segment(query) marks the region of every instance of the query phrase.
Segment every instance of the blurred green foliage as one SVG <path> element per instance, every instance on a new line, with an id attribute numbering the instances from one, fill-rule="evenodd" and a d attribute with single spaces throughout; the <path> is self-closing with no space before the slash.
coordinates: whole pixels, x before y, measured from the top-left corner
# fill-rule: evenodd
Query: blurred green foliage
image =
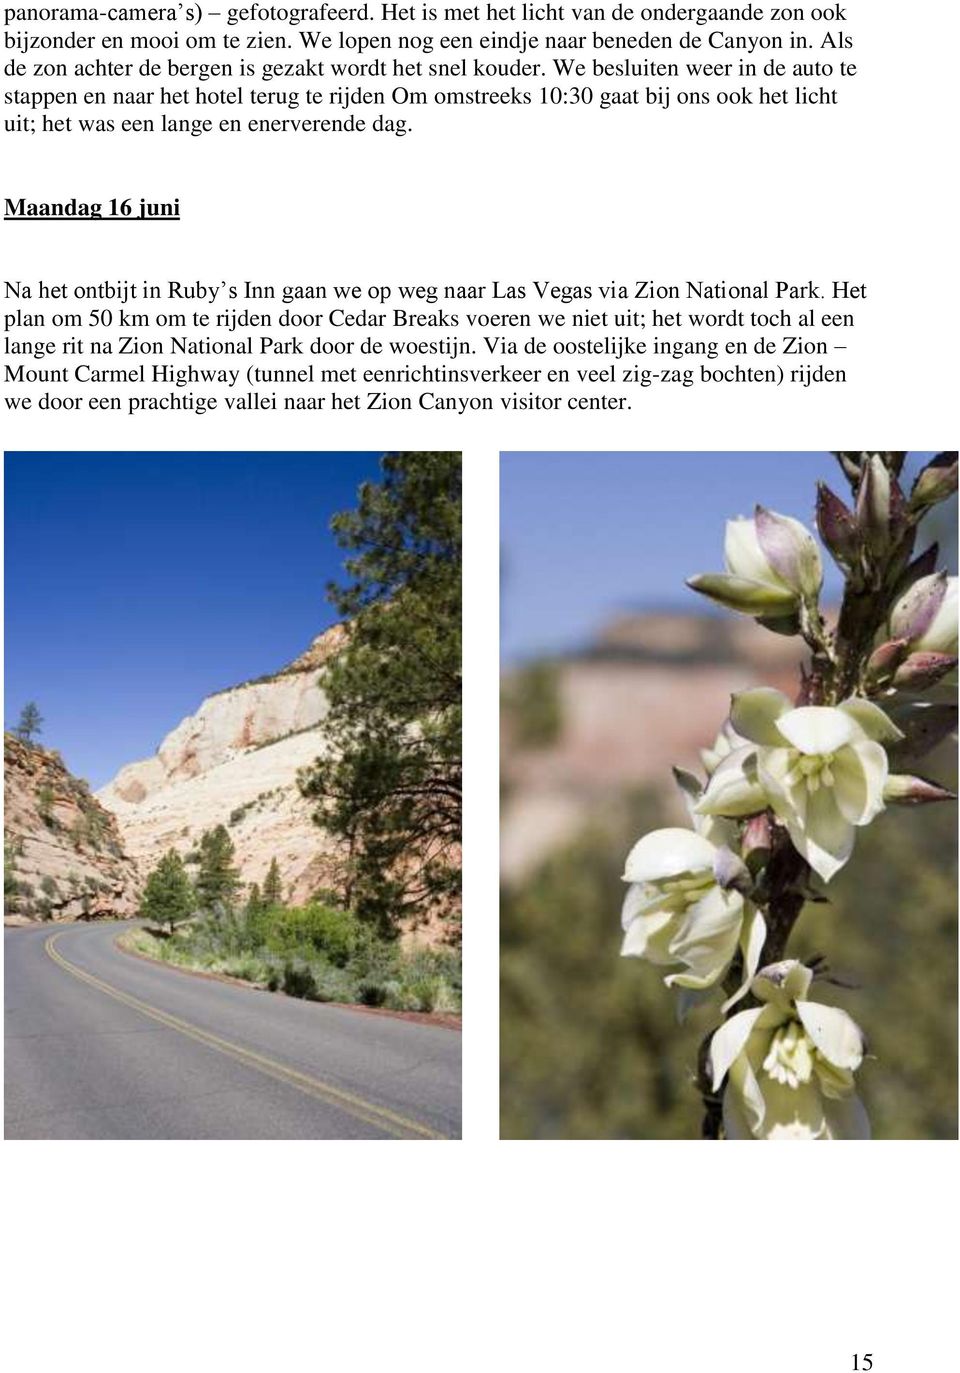
<path id="1" fill-rule="evenodd" d="M 501 996 L 502 1134 L 503 1138 L 698 1138 L 702 1111 L 693 1081 L 699 1042 L 717 1022 L 716 1005 L 701 1007 L 680 1027 L 675 1020 L 675 999 L 652 966 L 619 956 L 619 909 L 624 889 L 620 877 L 627 850 L 641 834 L 666 822 L 654 795 L 627 797 L 551 858 L 524 883 L 503 893 L 501 920 L 502 972 Z M 955 806 L 946 804 L 919 808 L 891 808 L 859 835 L 853 859 L 829 887 L 830 904 L 807 904 L 789 948 L 799 958 L 822 952 L 836 978 L 858 984 L 857 991 L 818 983 L 820 997 L 848 1009 L 869 1037 L 870 1053 L 858 1077 L 876 1138 L 957 1138 L 957 911 Z M 956 781 L 953 751 L 947 746 L 923 771 L 950 786 Z"/>
<path id="2" fill-rule="evenodd" d="M 559 690 L 559 676 L 556 664 L 547 660 L 538 660 L 517 670 L 505 683 L 502 698 L 502 711 L 510 731 L 513 744 L 526 750 L 546 747 L 556 742 L 561 734 L 563 716 Z"/>

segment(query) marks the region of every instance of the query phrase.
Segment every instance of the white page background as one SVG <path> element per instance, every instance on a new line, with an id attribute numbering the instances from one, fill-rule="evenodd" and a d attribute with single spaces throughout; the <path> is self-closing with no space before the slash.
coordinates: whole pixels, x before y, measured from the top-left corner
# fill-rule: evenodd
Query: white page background
<path id="1" fill-rule="evenodd" d="M 574 281 L 795 278 L 863 280 L 871 293 L 847 357 L 848 385 L 810 389 L 743 387 L 639 391 L 625 415 L 390 414 L 149 416 L 4 414 L 5 449 L 462 449 L 465 456 L 465 924 L 464 1141 L 435 1147 L 292 1143 L 8 1144 L 4 1152 L 7 1343 L 14 1369 L 264 1367 L 638 1369 L 669 1373 L 852 1373 L 854 1353 L 872 1353 L 875 1373 L 938 1369 L 948 1361 L 954 1318 L 957 1153 L 955 1143 L 850 1144 L 830 1151 L 707 1150 L 686 1142 L 497 1143 L 498 451 L 502 449 L 934 449 L 957 444 L 954 52 L 956 7 L 941 0 L 849 5 L 861 72 L 837 109 L 533 113 L 522 121 L 453 113 L 407 139 L 125 140 L 5 140 L 3 194 L 31 199 L 181 198 L 180 225 L 4 225 L 3 276 L 27 280 L 172 279 L 290 281 Z"/>

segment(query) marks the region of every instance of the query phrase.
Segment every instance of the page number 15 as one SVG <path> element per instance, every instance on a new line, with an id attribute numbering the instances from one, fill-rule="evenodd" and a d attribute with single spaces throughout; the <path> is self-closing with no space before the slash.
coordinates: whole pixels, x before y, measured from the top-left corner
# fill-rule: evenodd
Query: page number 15
<path id="1" fill-rule="evenodd" d="M 868 1353 L 866 1354 L 853 1354 L 853 1373 L 870 1373 L 873 1367 L 873 1355 Z"/>

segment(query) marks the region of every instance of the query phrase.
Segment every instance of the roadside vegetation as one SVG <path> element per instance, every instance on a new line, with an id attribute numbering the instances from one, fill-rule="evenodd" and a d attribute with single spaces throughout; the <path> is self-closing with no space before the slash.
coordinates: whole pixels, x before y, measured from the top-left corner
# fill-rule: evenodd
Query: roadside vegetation
<path id="1" fill-rule="evenodd" d="M 274 860 L 261 888 L 254 883 L 241 896 L 239 875 L 233 866 L 234 846 L 224 826 L 205 832 L 197 848 L 184 860 L 173 850 L 164 855 L 147 880 L 141 911 L 147 926 L 127 932 L 121 941 L 129 950 L 173 964 L 236 977 L 267 989 L 311 1000 L 350 1003 L 401 1011 L 458 1013 L 461 1006 L 461 969 L 459 952 L 449 947 L 405 949 L 397 939 L 383 938 L 374 925 L 331 903 L 326 895 L 301 906 L 285 905 L 279 868 Z"/>

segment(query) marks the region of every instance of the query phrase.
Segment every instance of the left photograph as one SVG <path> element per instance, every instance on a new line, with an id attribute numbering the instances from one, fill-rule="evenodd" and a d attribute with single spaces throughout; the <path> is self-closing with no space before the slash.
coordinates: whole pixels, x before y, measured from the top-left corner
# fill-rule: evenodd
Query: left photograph
<path id="1" fill-rule="evenodd" d="M 5 454 L 5 776 L 4 781 L 5 1137 L 9 1139 L 452 1139 L 461 1137 L 461 458 L 448 452 L 22 452 Z"/>

